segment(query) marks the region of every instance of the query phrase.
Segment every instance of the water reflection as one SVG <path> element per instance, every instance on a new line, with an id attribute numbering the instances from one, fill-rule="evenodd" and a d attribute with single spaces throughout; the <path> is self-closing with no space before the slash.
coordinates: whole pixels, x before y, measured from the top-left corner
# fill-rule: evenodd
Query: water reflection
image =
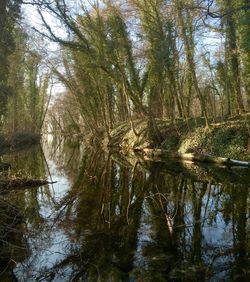
<path id="1" fill-rule="evenodd" d="M 24 159 L 21 155 L 8 157 L 14 158 L 17 170 L 24 167 L 32 176 L 41 177 L 48 175 L 59 182 L 53 186 L 42 187 L 8 194 L 5 200 L 17 206 L 23 217 L 25 223 L 19 231 L 19 244 L 24 250 L 17 255 L 10 249 L 6 261 L 15 261 L 12 267 L 8 266 L 8 272 L 2 270 L 0 276 L 10 272 L 20 281 L 187 281 L 195 279 L 199 281 L 241 280 L 249 277 L 249 262 L 248 255 L 250 250 L 249 237 L 249 184 L 248 180 L 249 171 L 233 172 L 233 181 L 228 177 L 229 173 L 221 168 L 216 169 L 195 167 L 185 167 L 175 164 L 155 164 L 122 157 L 114 153 L 106 153 L 68 144 L 63 141 L 45 145 L 46 163 L 40 150 Z"/>

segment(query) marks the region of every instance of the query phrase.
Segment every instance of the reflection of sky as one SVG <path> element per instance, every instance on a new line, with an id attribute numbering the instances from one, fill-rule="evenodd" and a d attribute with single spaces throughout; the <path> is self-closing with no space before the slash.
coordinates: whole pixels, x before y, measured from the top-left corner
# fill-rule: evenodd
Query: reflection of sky
<path id="1" fill-rule="evenodd" d="M 40 223 L 39 230 L 34 230 L 33 224 L 27 223 L 28 232 L 26 236 L 27 244 L 31 252 L 31 256 L 22 263 L 18 263 L 15 269 L 15 273 L 20 281 L 33 281 L 41 275 L 47 275 L 40 270 L 52 267 L 58 262 L 62 260 L 69 252 L 69 250 L 72 245 L 64 231 L 57 226 L 56 221 L 58 214 L 55 208 L 55 204 L 59 202 L 67 193 L 70 187 L 70 182 L 62 172 L 58 170 L 55 163 L 47 153 L 47 163 L 50 170 L 50 174 L 53 181 L 58 181 L 54 184 L 49 184 L 49 193 L 52 197 L 47 197 L 47 194 L 43 190 L 43 188 L 38 188 L 37 199 L 39 203 L 39 216 L 45 220 Z"/>
<path id="2" fill-rule="evenodd" d="M 87 234 L 87 230 L 82 230 L 81 239 L 78 241 L 74 241 L 74 232 L 76 231 L 64 217 L 64 209 L 56 210 L 56 206 L 62 198 L 66 196 L 72 184 L 72 180 L 68 178 L 62 166 L 61 162 L 63 158 L 58 163 L 58 159 L 63 153 L 59 147 L 59 153 L 52 154 L 50 149 L 45 147 L 45 153 L 52 180 L 58 182 L 49 186 L 49 192 L 44 188 L 38 188 L 37 199 L 39 206 L 39 214 L 42 219 L 39 223 L 38 229 L 34 231 L 35 222 L 26 220 L 28 230 L 25 235 L 30 254 L 24 262 L 18 264 L 14 272 L 21 281 L 33 281 L 41 275 L 46 275 L 45 270 L 51 268 L 52 270 L 55 265 L 72 253 L 72 249 L 77 250 L 85 239 L 83 234 Z M 201 234 L 202 240 L 197 243 L 201 245 L 201 262 L 212 268 L 212 270 L 218 273 L 220 269 L 227 269 L 224 272 L 213 277 L 211 281 L 222 280 L 227 276 L 230 270 L 229 266 L 234 260 L 231 249 L 233 246 L 233 228 L 231 218 L 225 223 L 223 212 L 226 208 L 222 205 L 228 196 L 223 192 L 223 185 L 203 185 L 197 182 L 194 185 L 195 190 L 186 191 L 184 205 L 184 222 L 185 226 L 174 226 L 173 232 L 181 233 L 178 249 L 183 256 L 182 258 L 185 263 L 189 263 L 193 267 L 190 261 L 194 247 L 194 225 L 201 229 Z M 162 246 L 167 246 L 167 241 L 156 242 L 159 238 L 164 239 L 162 230 L 166 230 L 166 219 L 160 206 L 150 188 L 146 193 L 142 206 L 140 217 L 140 223 L 137 232 L 137 245 L 134 251 L 134 263 L 133 267 L 143 272 L 151 271 L 152 267 L 152 261 L 157 264 L 157 260 L 165 262 L 171 255 L 168 251 L 162 250 Z M 176 204 L 176 195 L 172 189 L 170 194 L 168 189 L 164 199 L 164 207 L 167 212 L 168 217 L 173 219 L 177 214 L 175 210 Z M 115 193 L 121 192 L 119 199 L 121 207 L 123 202 L 122 195 L 122 175 L 120 166 L 115 166 L 116 176 L 114 189 Z M 73 269 L 69 263 L 67 267 L 59 269 L 56 278 L 52 281 L 68 281 Z M 198 206 L 200 196 L 201 198 L 201 214 L 197 216 L 199 221 L 194 221 L 194 202 Z M 73 206 L 69 215 L 71 219 L 78 207 L 75 200 L 76 206 Z M 115 214 L 118 217 L 122 215 L 119 205 L 116 205 Z M 131 204 L 137 200 L 131 189 Z M 125 181 L 129 185 L 124 189 L 130 189 L 131 181 Z M 178 261 L 176 268 L 181 267 Z M 149 202 L 155 205 L 153 209 Z M 154 219 L 158 220 L 155 225 Z M 92 233 L 91 226 L 89 232 Z M 152 248 L 155 248 L 151 254 Z M 96 209 L 96 206 L 91 208 Z M 156 214 L 153 213 L 157 210 Z"/>
<path id="3" fill-rule="evenodd" d="M 229 275 L 230 267 L 234 260 L 233 255 L 228 251 L 233 248 L 233 229 L 232 222 L 226 223 L 223 217 L 223 213 L 219 210 L 223 210 L 222 203 L 222 199 L 217 192 L 222 188 L 221 185 L 210 185 L 211 192 L 207 189 L 206 193 L 202 198 L 201 215 L 200 217 L 201 221 L 195 222 L 200 225 L 201 233 L 201 257 L 203 261 L 215 271 L 215 273 L 210 281 L 220 281 Z M 147 272 L 148 266 L 147 257 L 144 257 L 143 251 L 146 246 L 154 244 L 157 246 L 157 242 L 154 242 L 152 235 L 154 231 L 151 220 L 155 217 L 147 206 L 144 199 L 143 209 L 140 221 L 140 226 L 138 231 L 137 246 L 134 261 L 134 267 L 143 269 Z M 186 201 L 185 206 L 185 228 L 175 228 L 176 231 L 182 229 L 185 234 L 185 248 L 188 253 L 187 257 L 183 256 L 188 262 L 190 259 L 190 252 L 192 252 L 193 246 L 193 236 L 195 221 L 193 215 L 193 206 L 191 201 Z M 168 207 L 170 207 L 174 204 L 169 197 Z M 165 224 L 163 219 L 163 229 Z"/>
<path id="4" fill-rule="evenodd" d="M 140 224 L 139 229 L 137 234 L 138 238 L 137 244 L 137 248 L 135 253 L 134 264 L 135 267 L 142 267 L 147 268 L 147 262 L 144 258 L 143 253 L 143 248 L 149 244 L 151 241 L 152 243 L 151 233 L 150 214 L 150 212 L 147 207 L 146 202 L 146 200 L 144 200 L 143 204 L 142 215 L 141 213 Z"/>
<path id="5" fill-rule="evenodd" d="M 33 281 L 41 275 L 45 275 L 44 269 L 48 268 L 53 267 L 55 263 L 60 261 L 66 256 L 68 247 L 68 238 L 64 235 L 62 231 L 53 229 L 49 232 L 46 228 L 44 231 L 45 234 L 37 234 L 37 237 L 31 238 L 33 239 L 28 238 L 28 242 L 27 242 L 31 249 L 32 255 L 26 260 L 22 263 L 19 263 L 15 269 L 15 273 L 20 281 Z M 41 237 L 44 239 L 41 241 Z"/>
<path id="6" fill-rule="evenodd" d="M 212 195 L 205 194 L 202 201 L 202 216 L 206 219 L 203 226 L 204 232 L 204 241 L 208 244 L 214 245 L 215 246 L 219 244 L 229 247 L 232 243 L 232 226 L 231 222 L 226 224 L 221 211 L 224 208 L 220 205 L 222 204 L 222 200 L 220 197 L 220 193 L 221 185 L 211 185 Z"/>

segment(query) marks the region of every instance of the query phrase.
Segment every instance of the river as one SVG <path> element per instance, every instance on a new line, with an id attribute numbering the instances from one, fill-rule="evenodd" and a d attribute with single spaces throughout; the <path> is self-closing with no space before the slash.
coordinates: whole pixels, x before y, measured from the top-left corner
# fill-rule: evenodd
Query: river
<path id="1" fill-rule="evenodd" d="M 12 163 L 11 177 L 24 176 L 31 178 L 47 178 L 58 182 L 41 187 L 14 190 L 0 196 L 0 281 L 159 281 L 246 281 L 249 277 L 249 253 L 250 249 L 249 210 L 250 196 L 249 169 L 227 169 L 219 167 L 202 167 L 189 164 L 140 162 L 135 158 L 125 157 L 115 153 L 106 153 L 52 138 L 44 142 L 43 146 L 20 152 L 2 156 L 2 161 Z"/>

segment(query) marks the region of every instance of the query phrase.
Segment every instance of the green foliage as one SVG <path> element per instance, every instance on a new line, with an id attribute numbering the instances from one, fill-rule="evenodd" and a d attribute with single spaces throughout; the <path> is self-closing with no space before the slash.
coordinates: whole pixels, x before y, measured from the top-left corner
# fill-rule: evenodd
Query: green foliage
<path id="1" fill-rule="evenodd" d="M 249 159 L 249 150 L 248 146 L 249 138 L 249 134 L 247 126 L 244 121 L 236 123 L 232 122 L 226 123 L 222 123 L 218 125 L 212 126 L 208 129 L 203 127 L 199 127 L 190 132 L 184 137 L 181 138 L 180 146 L 179 151 L 183 153 L 188 152 L 190 149 L 195 152 L 211 154 L 216 156 L 220 156 L 238 159 Z"/>
<path id="2" fill-rule="evenodd" d="M 144 90 L 148 95 L 148 106 L 152 115 L 155 117 L 162 117 L 163 113 L 164 104 L 159 101 L 169 100 L 169 95 L 175 95 L 170 91 L 166 91 L 169 86 L 167 82 L 174 83 L 172 75 L 174 60 L 173 50 L 172 46 L 175 44 L 174 40 L 172 23 L 171 18 L 167 18 L 163 13 L 164 9 L 164 1 L 138 1 L 132 1 L 138 12 L 141 23 L 141 34 L 142 42 L 145 47 L 145 57 L 146 61 L 145 68 L 145 72 L 148 78 L 144 86 Z M 168 97 L 164 97 L 165 94 Z"/>
<path id="3" fill-rule="evenodd" d="M 49 84 L 49 76 L 47 72 L 42 73 L 41 70 L 43 69 L 41 57 L 37 52 L 28 49 L 28 40 L 27 35 L 22 29 L 15 29 L 15 39 L 17 48 L 9 58 L 10 65 L 8 79 L 8 84 L 12 86 L 12 94 L 8 99 L 6 107 L 8 112 L 5 115 L 5 122 L 3 128 L 3 130 L 10 132 L 23 131 L 31 131 L 36 133 L 40 132 L 45 109 L 44 109 L 47 97 L 47 91 Z"/>
<path id="4" fill-rule="evenodd" d="M 245 89 L 246 92 L 248 96 L 248 100 L 250 100 L 250 47 L 250 9 L 248 8 L 249 9 L 244 9 L 240 11 L 237 15 L 238 15 L 237 19 L 238 29 L 239 46 L 241 50 L 241 58 L 243 67 L 242 68 L 243 78 Z M 238 5 L 239 7 L 243 7 L 247 5 L 247 1 L 245 0 L 238 0 Z"/>
<path id="5" fill-rule="evenodd" d="M 20 8 L 21 0 L 15 0 L 13 1 L 9 0 L 2 0 L 0 6 L 0 128 L 2 124 L 3 115 L 6 113 L 7 105 L 7 99 L 11 95 L 13 91 L 12 87 L 8 82 L 10 67 L 9 56 L 14 52 L 16 47 L 15 40 L 15 25 L 19 17 L 20 12 Z"/>
<path id="6" fill-rule="evenodd" d="M 211 132 L 206 138 L 205 143 L 208 148 L 217 155 L 222 154 L 220 155 L 227 156 L 234 158 L 244 158 L 244 154 L 247 147 L 249 138 L 248 133 L 246 126 L 241 124 L 237 125 L 230 125 L 222 126 L 211 131 Z"/>
<path id="7" fill-rule="evenodd" d="M 71 129 L 78 132 L 82 129 L 94 132 L 98 128 L 104 128 L 108 136 L 116 124 L 126 120 L 130 122 L 131 129 L 136 133 L 133 128 L 133 119 L 148 117 L 149 132 L 156 141 L 161 139 L 154 119 L 167 117 L 173 121 L 178 117 L 185 118 L 205 116 L 206 120 L 211 116 L 215 118 L 220 115 L 231 114 L 244 111 L 247 104 L 245 99 L 247 91 L 248 79 L 247 54 L 248 30 L 248 9 L 242 9 L 244 1 L 237 0 L 220 1 L 201 1 L 198 6 L 195 0 L 179 1 L 132 0 L 124 2 L 106 1 L 93 1 L 92 5 L 82 5 L 78 14 L 70 10 L 64 1 L 59 5 L 45 2 L 42 7 L 64 23 L 71 35 L 69 40 L 60 37 L 45 23 L 48 37 L 59 43 L 63 46 L 63 61 L 65 69 L 65 73 L 55 70 L 61 81 L 67 86 L 69 98 L 59 99 L 58 104 L 71 100 L 70 105 L 78 111 L 78 116 L 73 117 L 71 111 L 65 108 L 62 113 L 60 123 L 63 130 L 72 122 Z M 215 42 L 218 46 L 210 47 L 204 32 L 216 38 Z"/>
<path id="8" fill-rule="evenodd" d="M 81 6 L 82 10 L 76 14 L 68 8 L 66 2 L 41 2 L 41 13 L 46 9 L 67 26 L 70 36 L 68 41 L 59 37 L 47 26 L 48 36 L 62 45 L 62 59 L 65 71 L 54 68 L 54 72 L 67 87 L 67 97 L 58 100 L 58 112 L 52 116 L 54 126 L 65 132 L 69 130 L 78 133 L 88 130 L 92 132 L 104 128 L 109 137 L 112 130 L 120 122 L 129 121 L 133 136 L 137 135 L 132 121 L 144 117 L 148 118 L 148 134 L 159 143 L 161 139 L 155 118 L 170 118 L 174 124 L 177 117 L 190 117 L 204 115 L 205 117 L 229 114 L 244 110 L 248 88 L 248 42 L 249 32 L 248 9 L 243 9 L 245 0 L 215 1 L 211 4 L 211 14 L 204 15 L 208 4 L 205 0 L 196 7 L 196 1 L 181 1 L 129 0 L 125 6 L 113 1 L 98 1 L 89 6 Z M 25 45 L 28 41 L 26 33 L 17 29 L 13 15 L 18 15 L 20 1 L 5 1 L 5 6 L 0 12 L 4 15 L 5 25 L 0 31 L 2 45 L 6 50 L 0 51 L 1 71 L 0 90 L 2 115 L 7 110 L 8 116 L 5 120 L 5 125 L 13 130 L 23 128 L 38 131 L 44 115 L 49 76 L 44 70 L 40 53 L 33 47 L 29 48 Z M 207 32 L 222 38 L 220 46 L 215 53 L 212 47 L 206 46 L 208 51 L 201 47 L 207 44 L 200 33 L 204 27 Z M 211 20 L 210 15 L 218 17 L 218 26 Z M 172 144 L 177 144 L 176 139 Z"/>

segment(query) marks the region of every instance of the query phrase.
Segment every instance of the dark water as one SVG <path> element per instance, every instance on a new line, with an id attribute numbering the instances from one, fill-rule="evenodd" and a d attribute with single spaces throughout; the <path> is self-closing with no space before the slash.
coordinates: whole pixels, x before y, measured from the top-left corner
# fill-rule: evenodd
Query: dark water
<path id="1" fill-rule="evenodd" d="M 0 196 L 0 281 L 194 281 L 249 281 L 249 260 L 250 242 L 249 217 L 250 199 L 249 188 L 250 170 L 246 169 L 233 170 L 210 167 L 200 167 L 188 164 L 183 165 L 171 163 L 162 164 L 158 163 L 140 162 L 135 158 L 124 158 L 116 154 L 109 154 L 80 147 L 71 147 L 61 142 L 44 143 L 44 153 L 38 148 L 16 154 L 2 157 L 3 161 L 11 162 L 13 167 L 12 176 L 25 175 L 32 178 L 52 178 L 57 184 L 29 189 L 14 190 Z"/>

